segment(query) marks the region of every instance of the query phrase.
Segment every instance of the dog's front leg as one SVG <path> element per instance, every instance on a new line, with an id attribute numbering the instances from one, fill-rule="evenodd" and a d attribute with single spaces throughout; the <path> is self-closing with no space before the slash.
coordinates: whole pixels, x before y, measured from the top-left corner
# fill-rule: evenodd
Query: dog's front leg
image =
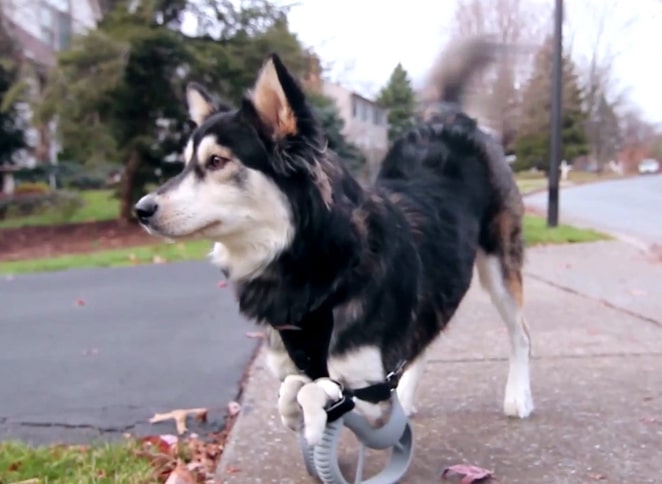
<path id="1" fill-rule="evenodd" d="M 279 332 L 270 326 L 265 329 L 266 364 L 269 369 L 281 382 L 278 395 L 278 409 L 283 425 L 294 431 L 299 431 L 303 425 L 303 416 L 300 405 L 297 400 L 297 396 L 301 388 L 311 380 L 300 371 L 290 357 L 285 347 Z"/>

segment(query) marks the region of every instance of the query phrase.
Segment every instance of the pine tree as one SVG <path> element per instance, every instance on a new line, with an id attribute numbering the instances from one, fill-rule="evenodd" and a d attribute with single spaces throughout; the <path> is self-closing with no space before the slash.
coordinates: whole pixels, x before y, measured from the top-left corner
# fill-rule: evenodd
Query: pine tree
<path id="1" fill-rule="evenodd" d="M 392 73 L 388 82 L 381 90 L 377 102 L 389 111 L 387 119 L 389 124 L 388 137 L 390 141 L 396 139 L 412 126 L 415 114 L 415 95 L 408 75 L 402 64 L 398 63 Z"/>
<path id="2" fill-rule="evenodd" d="M 366 163 L 366 157 L 356 145 L 348 141 L 343 134 L 344 122 L 333 99 L 323 95 L 311 92 L 307 94 L 308 99 L 315 110 L 316 115 L 321 125 L 328 142 L 328 148 L 335 152 L 353 174 L 358 175 L 364 170 Z"/>
<path id="3" fill-rule="evenodd" d="M 548 39 L 535 57 L 533 73 L 523 92 L 522 113 L 515 149 L 517 160 L 514 170 L 523 170 L 535 166 L 545 171 L 549 170 L 549 161 L 552 62 L 552 41 Z M 588 154 L 590 150 L 587 139 L 586 126 L 587 114 L 584 109 L 583 94 L 579 81 L 575 65 L 567 53 L 562 60 L 563 91 L 562 96 L 563 107 L 561 140 L 562 144 L 562 158 L 570 162 L 580 156 Z"/>
<path id="4" fill-rule="evenodd" d="M 0 53 L 1 57 L 0 64 L 0 166 L 13 164 L 15 160 L 15 154 L 26 146 L 25 132 L 27 128 L 26 121 L 19 111 L 19 105 L 22 99 L 24 85 L 20 78 L 20 65 L 18 61 L 18 51 L 5 26 L 4 19 L 0 17 Z M 0 179 L 0 188 L 3 183 Z"/>

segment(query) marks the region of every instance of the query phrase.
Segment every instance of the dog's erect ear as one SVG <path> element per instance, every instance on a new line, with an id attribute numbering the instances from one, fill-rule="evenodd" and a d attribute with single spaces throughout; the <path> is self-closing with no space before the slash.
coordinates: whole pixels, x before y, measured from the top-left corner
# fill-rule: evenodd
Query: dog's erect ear
<path id="1" fill-rule="evenodd" d="M 198 126 L 202 124 L 207 118 L 218 110 L 212 98 L 202 86 L 194 82 L 192 82 L 187 85 L 186 92 L 186 97 L 190 119 Z"/>
<path id="2" fill-rule="evenodd" d="M 301 89 L 276 54 L 272 54 L 261 69 L 253 89 L 250 93 L 249 97 L 260 119 L 262 124 L 273 138 L 278 139 L 297 134 L 298 130 L 298 116 L 305 105 L 305 97 Z"/>

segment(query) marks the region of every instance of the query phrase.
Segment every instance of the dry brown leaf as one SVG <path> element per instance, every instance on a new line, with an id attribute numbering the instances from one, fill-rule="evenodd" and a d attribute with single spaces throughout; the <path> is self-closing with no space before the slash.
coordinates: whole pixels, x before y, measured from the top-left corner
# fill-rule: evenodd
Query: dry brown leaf
<path id="1" fill-rule="evenodd" d="M 202 418 L 201 415 L 205 415 L 206 418 L 207 408 L 195 408 L 193 409 L 179 409 L 164 413 L 157 413 L 148 421 L 151 423 L 156 423 L 173 419 L 175 421 L 177 432 L 181 435 L 187 431 L 186 420 L 187 416 L 191 415 L 197 418 Z"/>
<path id="2" fill-rule="evenodd" d="M 230 417 L 237 415 L 241 410 L 241 406 L 238 402 L 234 401 L 232 401 L 228 403 L 227 408 L 228 413 Z"/>
<path id="3" fill-rule="evenodd" d="M 196 484 L 196 480 L 194 476 L 187 466 L 182 460 L 178 460 L 177 464 L 175 468 L 170 474 L 164 484 Z"/>
<path id="4" fill-rule="evenodd" d="M 443 470 L 441 478 L 445 480 L 448 475 L 457 475 L 462 476 L 461 484 L 469 484 L 481 482 L 492 478 L 494 472 L 474 465 L 459 464 L 451 466 Z"/>
<path id="5" fill-rule="evenodd" d="M 590 479 L 598 481 L 602 480 L 606 480 L 607 478 L 605 475 L 597 473 L 589 473 L 588 476 Z"/>

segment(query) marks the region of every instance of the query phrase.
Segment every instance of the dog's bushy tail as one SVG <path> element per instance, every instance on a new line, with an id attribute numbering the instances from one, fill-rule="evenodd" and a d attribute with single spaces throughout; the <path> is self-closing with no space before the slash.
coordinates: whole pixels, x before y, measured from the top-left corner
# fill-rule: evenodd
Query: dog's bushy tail
<path id="1" fill-rule="evenodd" d="M 424 103 L 433 107 L 440 104 L 461 109 L 463 104 L 463 98 L 470 81 L 478 74 L 496 61 L 498 56 L 503 51 L 504 46 L 488 36 L 476 36 L 459 40 L 448 45 L 430 69 L 424 91 Z"/>

